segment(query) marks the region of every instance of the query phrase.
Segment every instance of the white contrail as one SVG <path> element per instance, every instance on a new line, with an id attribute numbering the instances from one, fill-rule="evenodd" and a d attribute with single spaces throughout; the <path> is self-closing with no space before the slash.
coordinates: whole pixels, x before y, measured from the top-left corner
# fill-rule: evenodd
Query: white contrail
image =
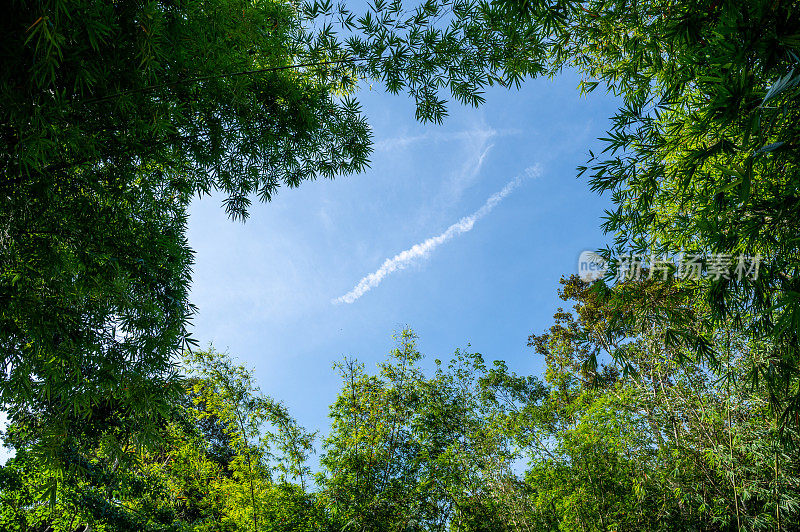
<path id="1" fill-rule="evenodd" d="M 540 168 L 536 165 L 526 169 L 523 173 L 512 180 L 501 190 L 488 198 L 484 205 L 472 214 L 463 218 L 449 227 L 442 233 L 423 241 L 385 261 L 379 269 L 361 279 L 352 290 L 344 295 L 332 300 L 333 303 L 352 303 L 373 288 L 379 285 L 386 276 L 398 270 L 402 270 L 416 259 L 426 256 L 441 244 L 471 230 L 476 222 L 491 212 L 495 206 L 513 191 L 527 178 L 540 176 Z"/>

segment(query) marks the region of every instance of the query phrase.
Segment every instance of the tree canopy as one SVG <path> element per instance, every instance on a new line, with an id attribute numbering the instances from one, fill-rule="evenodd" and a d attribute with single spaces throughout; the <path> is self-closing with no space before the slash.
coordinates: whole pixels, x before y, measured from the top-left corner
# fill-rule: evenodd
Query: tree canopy
<path id="1" fill-rule="evenodd" d="M 313 531 L 329 530 L 451 532 L 499 530 L 791 530 L 800 513 L 797 454 L 785 440 L 797 437 L 792 428 L 781 432 L 766 389 L 719 377 L 748 366 L 754 353 L 735 342 L 717 368 L 680 361 L 657 328 L 628 335 L 627 370 L 611 356 L 605 337 L 624 341 L 612 326 L 592 319 L 612 309 L 594 296 L 588 284 L 575 277 L 563 280 L 562 298 L 575 304 L 573 313 L 559 309 L 548 332 L 531 335 L 530 344 L 545 361 L 545 377 L 515 375 L 501 360 L 488 365 L 483 356 L 463 348 L 425 372 L 413 330 L 399 332 L 396 346 L 374 372 L 350 357 L 334 366 L 342 378 L 340 392 L 330 407 L 330 429 L 322 442 L 320 460 L 311 476 L 315 435 L 302 428 L 282 404 L 260 392 L 250 371 L 213 349 L 193 352 L 185 361 L 187 373 L 181 400 L 175 403 L 156 443 L 146 447 L 127 445 L 115 451 L 115 438 L 103 438 L 95 447 L 66 451 L 63 459 L 76 461 L 54 485 L 49 480 L 52 470 L 25 445 L 26 424 L 15 422 L 5 440 L 18 451 L 0 471 L 0 525 L 4 530 Z M 593 350 L 601 361 L 594 369 L 585 363 Z"/>
<path id="2" fill-rule="evenodd" d="M 2 136 L 4 144 L 1 166 L 0 333 L 3 367 L 0 395 L 12 418 L 33 417 L 41 422 L 40 441 L 55 445 L 87 421 L 102 424 L 115 415 L 129 416 L 139 427 L 154 429 L 152 412 L 164 412 L 178 387 L 174 357 L 191 344 L 188 328 L 193 308 L 188 298 L 193 256 L 185 236 L 187 207 L 193 196 L 220 193 L 228 214 L 244 219 L 253 197 L 267 202 L 281 186 L 295 187 L 305 180 L 360 171 L 367 167 L 371 138 L 367 124 L 352 94 L 363 77 L 384 82 L 389 91 L 407 90 L 417 103 L 419 119 L 441 121 L 446 109 L 439 93 L 445 86 L 462 102 L 479 104 L 481 87 L 493 82 L 514 83 L 533 68 L 516 29 L 496 21 L 493 26 L 450 3 L 420 7 L 410 16 L 399 3 L 375 5 L 361 17 L 340 10 L 340 30 L 356 33 L 344 40 L 325 19 L 332 11 L 330 4 L 298 5 L 288 1 L 68 2 L 61 0 L 25 2 L 15 0 L 2 24 Z M 440 27 L 435 24 L 449 9 L 457 14 Z"/>
<path id="3" fill-rule="evenodd" d="M 773 0 L 476 0 L 374 1 L 361 8 L 325 0 L 202 0 L 120 1 L 12 0 L 0 25 L 0 312 L 0 405 L 12 422 L 5 439 L 18 453 L 0 472 L 0 522 L 8 530 L 317 530 L 393 530 L 790 529 L 798 512 L 796 447 L 800 413 L 800 304 L 798 138 L 800 6 Z M 580 91 L 608 90 L 622 100 L 604 138 L 604 149 L 578 170 L 594 191 L 609 194 L 613 205 L 602 226 L 615 240 L 603 255 L 613 265 L 628 252 L 656 261 L 679 254 L 698 256 L 704 276 L 688 279 L 669 271 L 662 279 L 564 280 L 563 297 L 577 302 L 574 312 L 559 311 L 549 332 L 531 336 L 530 343 L 546 362 L 544 379 L 514 375 L 502 362 L 488 367 L 479 354 L 460 351 L 429 376 L 422 371 L 413 333 L 404 331 L 388 361 L 373 375 L 351 359 L 338 366 L 343 380 L 313 488 L 309 459 L 315 435 L 300 427 L 282 404 L 260 392 L 251 373 L 215 350 L 201 351 L 190 336 L 192 250 L 186 238 L 187 210 L 194 197 L 216 195 L 231 218 L 245 220 L 253 200 L 269 201 L 281 188 L 362 171 L 369 166 L 372 133 L 355 97 L 360 86 L 373 82 L 414 99 L 418 120 L 437 123 L 446 118 L 448 101 L 480 106 L 487 86 L 518 87 L 526 78 L 556 75 L 573 68 L 583 75 Z M 758 276 L 709 275 L 712 257 L 759 257 Z"/>

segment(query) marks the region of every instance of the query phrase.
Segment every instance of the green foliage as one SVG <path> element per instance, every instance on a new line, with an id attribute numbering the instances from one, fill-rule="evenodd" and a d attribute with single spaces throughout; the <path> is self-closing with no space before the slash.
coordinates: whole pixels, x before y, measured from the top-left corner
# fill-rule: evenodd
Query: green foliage
<path id="1" fill-rule="evenodd" d="M 325 59 L 339 61 L 331 71 L 335 73 L 345 71 L 354 77 L 381 82 L 390 93 L 405 92 L 416 101 L 416 119 L 441 123 L 447 113 L 447 102 L 441 93 L 446 90 L 458 103 L 476 106 L 484 103 L 483 90 L 490 86 L 519 87 L 524 79 L 545 73 L 547 46 L 542 42 L 539 24 L 521 24 L 507 13 L 503 2 L 449 0 L 428 0 L 409 5 L 401 0 L 380 0 L 368 3 L 365 11 L 358 12 L 343 3 L 335 4 L 329 0 L 304 2 L 303 14 L 307 19 L 315 21 L 319 31 L 308 34 L 314 61 Z M 539 9 L 546 19 L 551 18 L 547 9 Z"/>
<path id="2" fill-rule="evenodd" d="M 26 2 L 13 1 L 3 22 L 0 135 L 4 145 L 0 162 L 0 348 L 4 370 L 0 382 L 0 399 L 13 420 L 36 419 L 41 443 L 54 461 L 63 435 L 78 436 L 86 425 L 102 426 L 115 417 L 129 420 L 145 440 L 158 434 L 154 413 L 164 414 L 180 387 L 172 360 L 190 340 L 186 328 L 192 309 L 188 299 L 192 254 L 185 237 L 187 205 L 193 196 L 218 191 L 224 195 L 226 208 L 233 217 L 245 217 L 250 194 L 268 200 L 280 185 L 297 186 L 301 180 L 359 170 L 365 167 L 369 132 L 355 102 L 334 96 L 330 85 L 310 72 L 274 69 L 294 62 L 300 22 L 289 2 L 222 0 L 215 2 Z M 266 67 L 274 68 L 256 75 L 230 75 Z"/>
<path id="3" fill-rule="evenodd" d="M 664 325 L 637 330 L 619 328 L 617 299 L 596 297 L 598 291 L 574 277 L 563 281 L 562 299 L 574 299 L 577 318 L 560 310 L 555 316 L 557 323 L 548 334 L 531 336 L 531 344 L 546 358 L 550 397 L 527 406 L 519 431 L 523 442 L 535 441 L 529 448 L 532 467 L 525 476 L 535 497 L 530 519 L 539 526 L 571 530 L 667 530 L 692 528 L 704 530 L 790 530 L 800 511 L 800 494 L 794 485 L 797 480 L 796 434 L 788 428 L 782 438 L 765 388 L 753 388 L 739 378 L 760 354 L 733 328 L 716 330 L 717 337 L 728 339 L 713 370 L 690 359 L 691 349 L 682 356 L 667 340 Z M 616 287 L 612 291 L 639 291 L 653 295 L 652 282 L 642 281 Z M 594 356 L 606 361 L 610 366 L 587 365 L 599 369 L 586 376 L 586 360 Z M 614 360 L 622 348 L 627 372 Z"/>
<path id="4" fill-rule="evenodd" d="M 71 447 L 63 444 L 60 459 L 64 467 L 55 470 L 40 454 L 29 451 L 24 437 L 32 429 L 17 421 L 5 439 L 16 447 L 18 453 L 0 471 L 0 527 L 4 530 L 49 530 L 68 532 L 87 526 L 99 531 L 133 530 L 152 531 L 221 531 L 264 530 L 279 531 L 318 530 L 326 524 L 326 514 L 314 495 L 306 491 L 305 480 L 309 473 L 307 461 L 313 437 L 298 425 L 282 405 L 260 394 L 246 369 L 236 366 L 227 356 L 212 351 L 194 352 L 186 361 L 191 374 L 181 400 L 174 403 L 160 430 L 159 439 L 147 446 L 129 444 L 130 440 L 105 434 L 97 440 L 78 441 Z M 125 441 L 123 448 L 114 448 L 118 441 Z M 299 485 L 289 482 L 297 477 Z"/>
<path id="5" fill-rule="evenodd" d="M 546 381 L 516 375 L 500 360 L 487 368 L 481 355 L 457 350 L 447 365 L 436 359 L 433 371 L 426 375 L 413 331 L 399 333 L 397 346 L 373 376 L 352 359 L 337 365 L 344 384 L 330 411 L 332 426 L 324 444 L 316 490 L 308 483 L 313 436 L 300 427 L 283 406 L 260 393 L 250 372 L 214 349 L 187 354 L 185 392 L 162 424 L 160 437 L 152 445 L 114 447 L 125 438 L 110 435 L 65 446 L 61 460 L 70 466 L 56 470 L 25 447 L 29 427 L 17 421 L 5 438 L 18 452 L 0 471 L 0 525 L 5 530 L 74 530 L 221 531 L 313 531 L 328 530 L 464 532 L 516 530 L 790 530 L 800 514 L 800 497 L 795 434 L 788 428 L 781 434 L 766 391 L 720 375 L 739 375 L 757 353 L 734 341 L 713 371 L 696 362 L 676 357 L 659 327 L 622 336 L 609 319 L 616 312 L 586 284 L 574 278 L 564 281 L 563 298 L 576 300 L 575 316 L 559 309 L 553 329 L 530 340 L 547 361 Z M 622 370 L 606 346 L 625 344 L 628 372 Z M 591 355 L 599 357 L 596 367 L 584 363 Z"/>
<path id="6" fill-rule="evenodd" d="M 52 469 L 37 455 L 22 449 L 0 469 L 0 528 L 11 531 L 46 530 L 72 532 L 88 525 L 99 531 L 134 530 L 167 532 L 183 530 L 185 524 L 179 511 L 172 504 L 169 493 L 160 476 L 152 474 L 152 467 L 143 464 L 129 454 L 120 459 L 118 454 L 114 459 L 101 447 L 88 454 L 78 449 L 65 449 L 59 459 L 72 467 L 55 478 Z"/>
<path id="7" fill-rule="evenodd" d="M 281 186 L 295 187 L 305 180 L 362 171 L 368 164 L 371 133 L 352 94 L 360 80 L 383 82 L 390 92 L 406 91 L 416 100 L 419 119 L 441 121 L 446 111 L 440 92 L 446 86 L 459 102 L 478 105 L 487 84 L 518 85 L 523 77 L 538 73 L 541 50 L 522 28 L 505 23 L 491 4 L 431 1 L 410 11 L 395 3 L 375 2 L 362 17 L 329 2 L 301 5 L 285 0 L 153 1 L 110 3 L 101 0 L 12 1 L 1 24 L 0 143 L 0 344 L 0 401 L 13 420 L 38 420 L 41 446 L 54 462 L 62 436 L 115 416 L 132 420 L 144 440 L 158 436 L 150 412 L 164 413 L 181 388 L 173 363 L 180 351 L 193 345 L 187 328 L 193 309 L 188 299 L 193 254 L 185 238 L 187 205 L 195 196 L 220 193 L 229 216 L 245 219 L 253 197 L 268 202 Z"/>
<path id="8" fill-rule="evenodd" d="M 743 323 L 752 339 L 769 339 L 770 353 L 760 364 L 751 368 L 750 380 L 766 383 L 773 402 L 784 410 L 784 421 L 795 423 L 800 407 L 798 388 L 800 376 L 800 317 L 797 225 L 798 175 L 798 80 L 800 11 L 796 4 L 757 0 L 743 2 L 708 0 L 688 2 L 659 1 L 631 2 L 623 0 L 589 2 L 574 9 L 567 34 L 560 36 L 560 59 L 581 69 L 586 77 L 584 91 L 603 83 L 625 102 L 614 117 L 602 151 L 580 172 L 589 174 L 591 189 L 609 193 L 615 206 L 608 214 L 603 228 L 616 236 L 608 255 L 632 251 L 658 257 L 680 253 L 706 255 L 758 256 L 763 259 L 757 278 L 736 279 L 731 276 L 709 276 L 702 281 L 685 283 L 719 323 Z M 678 323 L 675 331 L 691 337 L 695 331 Z"/>
<path id="9" fill-rule="evenodd" d="M 800 291 L 797 172 L 800 8 L 793 2 L 712 0 L 471 1 L 429 0 L 409 7 L 400 0 L 371 2 L 362 13 L 328 0 L 300 3 L 285 0 L 141 1 L 12 0 L 0 25 L 0 143 L 0 402 L 13 421 L 6 440 L 18 453 L 0 472 L 0 525 L 5 530 L 342 530 L 790 530 L 799 517 L 797 421 L 800 410 Z M 338 365 L 344 388 L 331 409 L 332 424 L 314 494 L 309 484 L 314 435 L 301 428 L 283 405 L 260 393 L 250 372 L 214 350 L 191 352 L 189 293 L 192 253 L 185 236 L 187 206 L 197 196 L 219 193 L 230 217 L 245 219 L 253 198 L 268 202 L 282 185 L 361 171 L 368 165 L 371 134 L 353 94 L 366 81 L 414 98 L 419 120 L 441 122 L 446 115 L 445 90 L 461 104 L 480 105 L 486 86 L 518 86 L 528 76 L 553 75 L 566 66 L 581 70 L 583 92 L 603 85 L 623 100 L 598 155 L 578 171 L 615 203 L 603 227 L 616 238 L 606 253 L 759 255 L 764 261 L 756 278 L 713 277 L 586 284 L 574 278 L 564 282 L 563 298 L 576 300 L 575 314 L 559 310 L 550 332 L 529 339 L 546 364 L 545 380 L 514 375 L 502 362 L 487 368 L 481 356 L 458 351 L 449 365 L 426 377 L 412 331 L 403 331 L 389 361 L 373 376 L 352 360 Z M 514 469 L 521 456 L 530 460 L 523 476 Z M 185 353 L 188 379 L 175 361 Z"/>
<path id="10" fill-rule="evenodd" d="M 300 484 L 300 493 L 305 493 L 306 477 L 311 474 L 306 462 L 313 449 L 314 434 L 308 433 L 296 423 L 283 405 L 261 394 L 253 379 L 252 373 L 241 366 L 237 366 L 225 355 L 210 350 L 189 353 L 186 360 L 190 374 L 199 377 L 192 386 L 193 402 L 203 408 L 196 410 L 199 420 L 211 418 L 220 424 L 233 457 L 226 465 L 232 475 L 233 482 L 219 486 L 229 514 L 239 527 L 256 531 L 263 529 L 264 499 L 291 495 L 292 491 L 272 491 L 272 473 L 275 468 L 279 473 L 279 483 L 284 484 L 296 479 Z M 280 453 L 274 469 L 271 463 L 273 458 L 272 449 L 274 444 Z M 267 424 L 276 428 L 278 433 L 265 432 Z"/>
<path id="11" fill-rule="evenodd" d="M 343 380 L 343 389 L 331 408 L 332 430 L 325 442 L 322 460 L 323 472 L 318 476 L 322 499 L 329 508 L 334 524 L 348 530 L 445 530 L 453 523 L 476 523 L 492 504 L 487 494 L 486 483 L 492 478 L 502 479 L 510 475 L 510 465 L 515 455 L 507 437 L 498 432 L 506 408 L 491 392 L 491 385 L 483 379 L 491 375 L 480 355 L 457 352 L 447 368 L 438 363 L 435 376 L 426 378 L 419 365 L 422 356 L 416 349 L 416 334 L 406 329 L 397 337 L 398 345 L 392 352 L 388 363 L 381 364 L 379 376 L 366 374 L 362 366 L 351 359 L 337 365 Z"/>

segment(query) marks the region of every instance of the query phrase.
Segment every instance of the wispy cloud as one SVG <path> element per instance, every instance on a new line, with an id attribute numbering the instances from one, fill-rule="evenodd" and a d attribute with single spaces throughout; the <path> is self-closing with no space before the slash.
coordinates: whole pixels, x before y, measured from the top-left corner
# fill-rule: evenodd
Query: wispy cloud
<path id="1" fill-rule="evenodd" d="M 465 189 L 471 186 L 475 183 L 487 157 L 494 145 L 488 142 L 497 134 L 492 129 L 486 134 L 474 136 L 465 140 L 465 156 L 462 165 L 457 171 L 452 174 L 447 182 L 446 190 L 446 194 L 450 202 L 454 203 L 460 199 Z"/>
<path id="2" fill-rule="evenodd" d="M 405 268 L 417 259 L 428 256 L 437 247 L 459 235 L 470 231 L 476 222 L 490 213 L 501 201 L 522 184 L 525 179 L 540 176 L 540 171 L 538 164 L 529 168 L 505 185 L 501 190 L 490 196 L 484 204 L 476 211 L 470 215 L 463 218 L 449 227 L 443 232 L 399 253 L 393 257 L 385 260 L 380 268 L 361 279 L 352 290 L 342 296 L 332 300 L 334 304 L 345 303 L 350 304 L 381 283 L 385 277 L 394 272 Z"/>
<path id="3" fill-rule="evenodd" d="M 415 143 L 426 141 L 437 142 L 470 141 L 476 139 L 486 139 L 498 136 L 512 135 L 521 133 L 521 130 L 511 129 L 505 129 L 497 130 L 492 128 L 479 126 L 474 128 L 451 132 L 428 131 L 418 135 L 403 135 L 395 137 L 385 138 L 374 143 L 374 150 L 384 152 L 404 149 Z"/>

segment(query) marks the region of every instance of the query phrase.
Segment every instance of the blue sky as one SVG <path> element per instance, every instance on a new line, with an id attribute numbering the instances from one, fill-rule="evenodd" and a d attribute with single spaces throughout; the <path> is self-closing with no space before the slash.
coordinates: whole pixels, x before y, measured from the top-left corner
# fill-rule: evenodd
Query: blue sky
<path id="1" fill-rule="evenodd" d="M 542 374 L 542 362 L 526 344 L 528 335 L 549 328 L 553 311 L 562 303 L 556 296 L 559 276 L 575 272 L 580 251 L 599 248 L 606 240 L 598 226 L 610 199 L 590 193 L 585 179 L 576 179 L 576 166 L 585 162 L 590 148 L 596 148 L 617 102 L 599 91 L 584 98 L 577 95 L 578 76 L 568 72 L 555 79 L 530 81 L 519 91 L 493 90 L 486 93 L 487 103 L 478 110 L 451 104 L 449 117 L 442 126 L 415 123 L 413 103 L 403 95 L 392 96 L 376 89 L 358 95 L 374 131 L 375 147 L 370 170 L 362 174 L 304 183 L 297 189 L 282 189 L 271 203 L 254 205 L 246 224 L 227 220 L 219 196 L 196 201 L 191 208 L 189 242 L 196 251 L 192 300 L 199 307 L 194 334 L 204 347 L 211 342 L 254 370 L 263 392 L 284 402 L 305 427 L 326 433 L 328 406 L 335 399 L 340 384 L 331 364 L 346 355 L 356 357 L 373 369 L 393 346 L 392 333 L 408 325 L 420 335 L 420 348 L 429 361 L 446 358 L 457 348 L 469 345 L 488 360 L 503 359 L 519 374 Z M 422 256 L 383 277 L 381 282 L 350 303 L 333 303 L 394 256 L 440 234 L 477 210 L 510 182 L 534 166 L 539 175 L 525 178 L 466 228 L 462 225 Z"/>

